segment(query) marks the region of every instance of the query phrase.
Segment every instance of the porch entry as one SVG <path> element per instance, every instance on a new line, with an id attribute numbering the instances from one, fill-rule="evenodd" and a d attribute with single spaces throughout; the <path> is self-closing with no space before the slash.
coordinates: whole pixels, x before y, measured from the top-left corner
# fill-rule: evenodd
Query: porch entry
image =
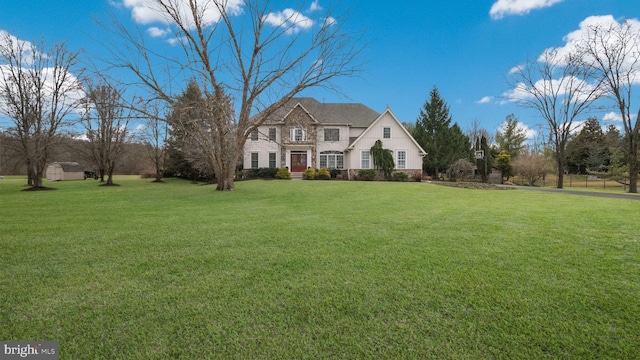
<path id="1" fill-rule="evenodd" d="M 290 155 L 291 157 L 290 161 L 291 167 L 291 172 L 304 172 L 307 168 L 307 152 L 305 151 L 292 151 Z"/>

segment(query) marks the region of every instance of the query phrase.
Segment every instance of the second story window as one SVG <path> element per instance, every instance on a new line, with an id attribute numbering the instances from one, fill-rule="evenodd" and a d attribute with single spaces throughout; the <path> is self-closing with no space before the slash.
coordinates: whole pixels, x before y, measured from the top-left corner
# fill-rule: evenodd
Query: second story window
<path id="1" fill-rule="evenodd" d="M 295 128 L 291 129 L 291 140 L 294 141 L 306 141 L 307 137 L 307 135 L 306 130 L 305 130 L 301 128 Z"/>
<path id="2" fill-rule="evenodd" d="M 383 127 L 383 139 L 391 139 L 391 128 L 389 127 Z"/>
<path id="3" fill-rule="evenodd" d="M 251 141 L 258 141 L 259 137 L 259 134 L 257 129 L 253 129 L 255 130 L 251 131 L 250 136 Z"/>
<path id="4" fill-rule="evenodd" d="M 276 128 L 272 128 L 274 127 L 270 128 L 269 129 L 269 141 L 271 141 L 275 142 L 276 140 Z"/>
<path id="5" fill-rule="evenodd" d="M 340 130 L 337 128 L 325 128 L 324 131 L 324 141 L 339 141 L 340 139 Z"/>

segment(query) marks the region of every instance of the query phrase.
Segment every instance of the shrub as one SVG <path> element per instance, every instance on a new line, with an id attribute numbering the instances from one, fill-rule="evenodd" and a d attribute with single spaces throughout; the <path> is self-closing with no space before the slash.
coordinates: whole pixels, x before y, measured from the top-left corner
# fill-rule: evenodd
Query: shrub
<path id="1" fill-rule="evenodd" d="M 408 176 L 406 173 L 402 172 L 395 172 L 397 173 L 393 173 L 391 179 L 393 181 L 397 181 L 404 182 L 408 181 Z"/>
<path id="2" fill-rule="evenodd" d="M 338 175 L 342 174 L 342 170 L 340 169 L 331 169 L 329 170 L 330 172 L 331 178 L 337 178 L 338 176 Z"/>
<path id="3" fill-rule="evenodd" d="M 280 179 L 291 179 L 291 175 L 288 169 L 285 167 L 286 168 L 281 168 L 277 170 L 277 172 L 275 176 L 275 178 Z"/>
<path id="4" fill-rule="evenodd" d="M 156 175 L 155 171 L 149 170 L 144 170 L 140 175 L 140 176 L 142 179 L 146 179 L 155 178 L 156 176 Z"/>
<path id="5" fill-rule="evenodd" d="M 303 173 L 303 179 L 307 180 L 311 180 L 315 179 L 316 175 L 316 171 L 312 168 L 307 168 Z"/>
<path id="6" fill-rule="evenodd" d="M 321 167 L 316 174 L 316 179 L 323 180 L 327 180 L 331 178 L 331 175 L 329 171 L 326 167 Z"/>
<path id="7" fill-rule="evenodd" d="M 278 170 L 277 168 L 257 168 L 255 169 L 250 169 L 248 173 L 247 172 L 247 177 L 251 179 L 274 179 Z"/>
<path id="8" fill-rule="evenodd" d="M 361 169 L 360 171 L 359 169 L 357 176 L 358 180 L 365 181 L 371 181 L 375 179 L 376 175 L 376 174 L 375 170 L 371 169 Z"/>

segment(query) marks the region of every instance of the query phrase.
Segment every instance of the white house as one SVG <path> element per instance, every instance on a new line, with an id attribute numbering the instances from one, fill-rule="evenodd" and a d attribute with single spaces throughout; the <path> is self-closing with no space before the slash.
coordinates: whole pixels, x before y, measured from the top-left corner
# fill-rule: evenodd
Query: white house
<path id="1" fill-rule="evenodd" d="M 361 169 L 374 169 L 373 163 L 369 153 L 370 149 L 377 140 L 381 140 L 384 148 L 393 151 L 396 172 L 405 172 L 411 177 L 420 176 L 422 172 L 422 158 L 426 154 L 388 107 L 381 115 L 363 104 L 345 103 L 321 103 L 312 98 L 295 98 L 277 111 L 256 130 L 252 132 L 245 145 L 243 163 L 245 169 L 258 168 L 276 168 L 287 167 L 293 174 L 300 173 L 310 167 L 318 169 L 322 167 L 344 170 L 351 178 Z"/>

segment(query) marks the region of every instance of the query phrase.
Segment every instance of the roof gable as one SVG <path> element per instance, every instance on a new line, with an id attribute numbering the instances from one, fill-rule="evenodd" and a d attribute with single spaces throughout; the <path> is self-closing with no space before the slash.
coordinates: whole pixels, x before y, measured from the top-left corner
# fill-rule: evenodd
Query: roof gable
<path id="1" fill-rule="evenodd" d="M 281 122 L 298 106 L 305 110 L 313 120 L 321 124 L 346 125 L 365 128 L 369 126 L 380 114 L 365 105 L 357 103 L 321 103 L 312 98 L 294 98 L 276 111 L 266 122 Z"/>
<path id="2" fill-rule="evenodd" d="M 385 116 L 387 113 L 393 121 L 395 121 L 398 126 L 403 132 L 408 139 L 418 148 L 419 154 L 423 156 L 427 154 L 423 148 L 416 141 L 388 107 L 375 121 L 371 123 L 363 133 L 350 144 L 348 150 L 352 150 L 359 141 L 367 136 L 371 129 L 375 127 Z"/>

